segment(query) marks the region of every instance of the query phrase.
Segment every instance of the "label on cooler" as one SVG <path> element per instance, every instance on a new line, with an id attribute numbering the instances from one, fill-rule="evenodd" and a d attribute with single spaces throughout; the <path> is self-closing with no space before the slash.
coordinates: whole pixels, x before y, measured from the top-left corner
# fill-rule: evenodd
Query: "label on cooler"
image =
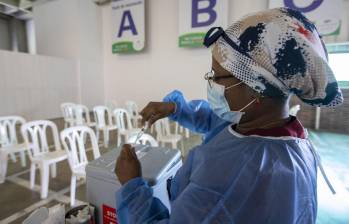
<path id="1" fill-rule="evenodd" d="M 103 204 L 102 206 L 103 214 L 103 224 L 118 224 L 117 218 L 116 215 L 116 209 L 112 207 L 110 207 L 107 205 Z"/>

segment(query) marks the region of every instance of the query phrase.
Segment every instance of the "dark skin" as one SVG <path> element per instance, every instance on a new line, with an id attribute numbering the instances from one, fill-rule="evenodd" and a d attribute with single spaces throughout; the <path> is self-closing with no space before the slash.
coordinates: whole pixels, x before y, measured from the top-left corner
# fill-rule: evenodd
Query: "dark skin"
<path id="1" fill-rule="evenodd" d="M 246 112 L 237 126 L 236 124 L 235 130 L 239 133 L 243 134 L 251 130 L 260 129 L 267 129 L 284 126 L 289 120 L 289 99 L 279 99 L 266 97 L 262 97 L 256 92 L 245 84 L 241 84 L 225 91 L 225 96 L 232 111 L 239 111 L 252 101 L 256 100 L 254 103 L 241 112 Z M 141 166 L 133 148 L 129 145 L 124 145 L 116 164 L 115 171 L 122 185 L 137 177 L 141 177 Z M 158 120 L 168 116 L 174 112 L 176 107 L 174 103 L 156 102 L 150 102 L 140 113 L 142 116 L 142 122 L 143 126 L 147 122 L 151 125 Z M 226 88 L 236 84 L 241 82 L 221 66 L 219 64 L 213 57 L 212 59 L 212 68 L 216 77 L 231 75 L 231 78 L 219 79 L 216 82 L 221 85 L 224 85 Z"/>
<path id="2" fill-rule="evenodd" d="M 121 152 L 117 160 L 115 168 L 115 172 L 121 184 L 123 185 L 129 181 L 130 180 L 139 177 L 143 176 L 142 175 L 141 165 L 137 157 L 134 149 L 131 145 L 127 144 L 124 144 L 122 148 Z"/>

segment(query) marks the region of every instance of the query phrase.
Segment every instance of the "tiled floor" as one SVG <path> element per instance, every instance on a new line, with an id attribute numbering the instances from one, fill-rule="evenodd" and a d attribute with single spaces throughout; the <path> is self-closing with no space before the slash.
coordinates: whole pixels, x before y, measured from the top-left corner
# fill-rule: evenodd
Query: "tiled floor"
<path id="1" fill-rule="evenodd" d="M 33 211 L 37 208 L 44 206 L 48 208 L 60 203 L 65 205 L 66 209 L 69 209 L 71 171 L 68 162 L 64 161 L 57 164 L 57 178 L 50 178 L 49 187 L 49 194 L 47 199 L 43 200 L 40 199 L 40 173 L 37 169 L 34 191 L 29 188 L 29 160 L 27 159 L 27 167 L 21 167 L 19 159 L 18 158 L 16 163 L 9 160 L 7 176 L 5 183 L 0 185 L 0 224 L 11 223 L 20 223 Z M 193 135 L 188 139 L 184 139 L 184 147 L 183 154 L 185 157 L 190 149 L 201 142 L 201 137 L 197 135 Z M 79 181 L 76 193 L 77 205 L 86 201 L 86 186 L 84 181 Z M 116 147 L 116 132 L 110 132 L 110 141 L 108 150 L 99 143 L 101 154 L 102 154 Z M 62 130 L 63 125 L 61 120 L 55 120 L 60 130 Z M 93 155 L 91 149 L 87 153 L 89 160 L 92 160 Z M 52 139 L 50 137 L 48 142 L 52 143 Z"/>

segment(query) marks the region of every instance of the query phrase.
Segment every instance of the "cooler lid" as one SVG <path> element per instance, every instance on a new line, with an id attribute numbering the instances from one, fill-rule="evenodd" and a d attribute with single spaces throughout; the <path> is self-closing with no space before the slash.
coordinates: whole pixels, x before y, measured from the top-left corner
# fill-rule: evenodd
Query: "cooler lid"
<path id="1" fill-rule="evenodd" d="M 171 172 L 171 168 L 181 161 L 181 154 L 179 150 L 175 149 L 170 149 L 162 147 L 154 147 L 142 145 L 136 145 L 135 147 L 137 155 L 141 163 L 142 169 L 143 178 L 148 181 L 150 186 L 156 185 L 163 176 Z M 90 162 L 86 167 L 86 173 L 87 177 L 92 177 L 96 179 L 107 182 L 114 183 L 118 182 L 117 178 L 114 171 L 116 160 L 121 150 L 121 146 L 108 152 L 104 154 L 99 158 L 95 160 Z"/>

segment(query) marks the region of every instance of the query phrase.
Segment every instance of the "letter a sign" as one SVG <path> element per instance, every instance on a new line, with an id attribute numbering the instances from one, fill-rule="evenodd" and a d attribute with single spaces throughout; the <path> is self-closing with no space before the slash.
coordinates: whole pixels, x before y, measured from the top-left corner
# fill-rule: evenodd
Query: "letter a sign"
<path id="1" fill-rule="evenodd" d="M 226 29 L 228 20 L 228 0 L 179 0 L 179 47 L 199 47 L 203 46 L 203 40 L 206 33 L 211 27 L 216 26 L 220 26 Z"/>
<path id="2" fill-rule="evenodd" d="M 112 24 L 113 38 L 112 53 L 122 53 L 135 52 L 143 50 L 145 43 L 145 13 L 144 0 L 112 0 Z"/>

